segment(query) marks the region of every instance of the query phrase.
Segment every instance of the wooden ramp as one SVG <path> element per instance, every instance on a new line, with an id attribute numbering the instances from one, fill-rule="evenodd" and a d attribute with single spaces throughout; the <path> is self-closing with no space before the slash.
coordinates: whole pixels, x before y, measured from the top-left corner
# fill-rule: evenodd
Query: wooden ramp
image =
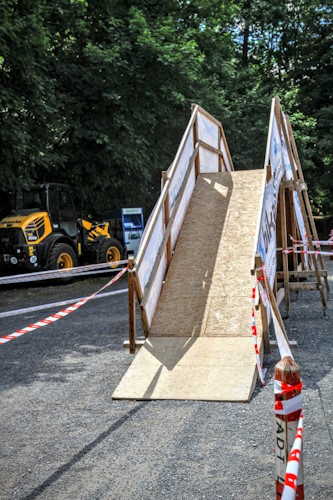
<path id="1" fill-rule="evenodd" d="M 148 339 L 138 353 L 113 395 L 113 399 L 184 399 L 222 401 L 249 401 L 257 378 L 255 357 L 251 326 L 251 291 L 254 281 L 250 271 L 264 170 L 203 174 L 199 175 L 167 275 Z M 258 347 L 262 354 L 261 318 L 258 311 L 256 315 L 258 332 Z"/>

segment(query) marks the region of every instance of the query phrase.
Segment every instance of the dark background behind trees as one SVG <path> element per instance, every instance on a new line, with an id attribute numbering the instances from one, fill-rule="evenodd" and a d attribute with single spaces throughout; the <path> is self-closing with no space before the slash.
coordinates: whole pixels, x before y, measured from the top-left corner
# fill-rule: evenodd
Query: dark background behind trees
<path id="1" fill-rule="evenodd" d="M 268 0 L 219 1 L 213 0 L 158 0 L 154 1 L 96 0 L 0 0 L 0 103 L 1 191 L 11 191 L 21 186 L 44 181 L 66 182 L 71 186 L 80 214 L 95 213 L 126 206 L 145 206 L 147 214 L 158 196 L 161 170 L 166 169 L 172 160 L 189 117 L 191 102 L 199 104 L 222 121 L 235 166 L 239 169 L 262 168 L 264 159 L 271 99 L 279 94 L 284 110 L 290 115 L 315 214 L 333 214 L 332 131 L 333 120 L 332 85 L 332 4 L 328 2 L 301 0 L 272 2 Z"/>

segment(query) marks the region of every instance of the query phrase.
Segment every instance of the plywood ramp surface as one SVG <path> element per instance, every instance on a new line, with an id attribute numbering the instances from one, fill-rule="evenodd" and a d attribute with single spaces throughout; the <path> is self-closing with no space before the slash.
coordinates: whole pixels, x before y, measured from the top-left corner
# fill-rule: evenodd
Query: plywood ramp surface
<path id="1" fill-rule="evenodd" d="M 251 328 L 251 291 L 253 280 L 250 270 L 264 170 L 253 170 L 226 173 L 200 174 L 198 178 L 163 288 L 148 340 L 137 355 L 129 370 L 114 393 L 112 398 L 157 399 L 192 399 L 230 401 L 248 401 L 256 378 L 254 349 Z M 261 349 L 261 323 L 258 312 L 259 348 Z"/>

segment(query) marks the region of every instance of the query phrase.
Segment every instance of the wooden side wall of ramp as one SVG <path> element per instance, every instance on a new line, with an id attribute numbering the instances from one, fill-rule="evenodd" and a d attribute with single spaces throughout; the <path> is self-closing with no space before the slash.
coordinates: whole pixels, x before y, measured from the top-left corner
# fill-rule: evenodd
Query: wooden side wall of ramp
<path id="1" fill-rule="evenodd" d="M 264 170 L 208 173 L 199 174 L 170 265 L 147 340 L 136 356 L 132 364 L 112 396 L 115 399 L 188 399 L 226 401 L 249 401 L 257 377 L 255 356 L 251 328 L 251 291 L 254 281 L 250 272 Z M 263 350 L 261 330 L 261 319 L 258 311 L 257 318 L 259 351 Z"/>

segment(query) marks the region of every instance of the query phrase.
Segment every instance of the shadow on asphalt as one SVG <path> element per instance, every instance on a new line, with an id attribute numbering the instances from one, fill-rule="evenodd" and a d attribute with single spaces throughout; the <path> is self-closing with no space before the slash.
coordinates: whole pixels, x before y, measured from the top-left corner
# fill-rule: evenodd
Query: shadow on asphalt
<path id="1" fill-rule="evenodd" d="M 94 440 L 88 444 L 72 457 L 72 459 L 58 469 L 41 484 L 35 488 L 32 492 L 25 497 L 25 500 L 32 500 L 36 498 L 55 482 L 72 467 L 76 464 L 97 446 L 100 444 L 115 431 L 119 429 L 125 422 L 131 418 L 146 406 L 150 402 L 141 402 L 134 408 L 127 413 L 110 426 L 108 429 L 103 432 Z"/>

